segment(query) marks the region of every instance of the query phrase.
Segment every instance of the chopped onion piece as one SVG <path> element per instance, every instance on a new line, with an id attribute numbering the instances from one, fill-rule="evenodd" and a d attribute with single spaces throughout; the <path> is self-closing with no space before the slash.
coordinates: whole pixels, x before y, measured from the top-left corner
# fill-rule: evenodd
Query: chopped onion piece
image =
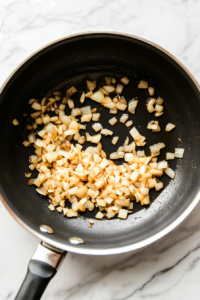
<path id="1" fill-rule="evenodd" d="M 135 114 L 135 110 L 137 106 L 138 102 L 138 100 L 130 100 L 128 106 L 128 111 L 133 114 Z"/>
<path id="2" fill-rule="evenodd" d="M 101 134 L 96 135 L 92 136 L 89 135 L 89 133 L 86 133 L 86 140 L 92 143 L 98 143 L 101 139 Z"/>
<path id="3" fill-rule="evenodd" d="M 123 219 L 127 219 L 128 211 L 129 210 L 124 209 L 120 209 L 118 216 L 119 218 Z"/>
<path id="4" fill-rule="evenodd" d="M 97 132 L 101 130 L 102 128 L 103 130 L 103 128 L 102 124 L 98 123 L 94 123 L 92 126 L 93 129 Z"/>
<path id="5" fill-rule="evenodd" d="M 87 86 L 88 90 L 93 91 L 96 87 L 96 81 L 90 81 L 86 80 L 87 84 Z"/>
<path id="6" fill-rule="evenodd" d="M 127 105 L 121 102 L 119 102 L 116 104 L 116 108 L 122 111 L 124 111 L 127 107 Z"/>
<path id="7" fill-rule="evenodd" d="M 107 122 L 111 123 L 109 124 L 113 126 L 117 123 L 118 120 L 114 117 L 112 118 Z"/>
<path id="8" fill-rule="evenodd" d="M 162 162 L 158 162 L 158 169 L 166 169 L 168 167 L 168 163 L 165 161 L 160 161 Z"/>
<path id="9" fill-rule="evenodd" d="M 175 175 L 174 169 L 173 171 L 172 169 L 168 167 L 169 168 L 164 169 L 164 171 L 170 178 L 174 179 Z"/>
<path id="10" fill-rule="evenodd" d="M 169 122 L 166 126 L 165 131 L 169 132 L 170 131 L 176 127 L 174 124 L 170 123 Z"/>
<path id="11" fill-rule="evenodd" d="M 26 147 L 30 146 L 30 142 L 26 141 L 22 142 L 22 144 Z"/>
<path id="12" fill-rule="evenodd" d="M 148 91 L 150 96 L 153 96 L 154 94 L 154 88 L 152 87 L 148 87 Z"/>
<path id="13" fill-rule="evenodd" d="M 95 121 L 99 121 L 100 115 L 100 113 L 93 113 L 92 116 L 92 120 Z"/>
<path id="14" fill-rule="evenodd" d="M 163 106 L 156 104 L 155 109 L 156 111 L 160 113 L 161 112 L 163 111 Z"/>
<path id="15" fill-rule="evenodd" d="M 124 147 L 125 146 L 129 144 L 129 137 L 126 137 L 126 139 L 124 143 Z"/>
<path id="16" fill-rule="evenodd" d="M 119 158 L 124 158 L 125 153 L 121 151 L 119 151 L 118 153 L 117 151 L 118 157 Z"/>
<path id="17" fill-rule="evenodd" d="M 109 93 L 103 88 L 99 88 L 99 91 L 104 95 L 109 95 Z"/>
<path id="18" fill-rule="evenodd" d="M 134 161 L 134 155 L 131 153 L 125 153 L 125 161 L 130 162 Z"/>
<path id="19" fill-rule="evenodd" d="M 148 129 L 153 130 L 151 131 L 155 131 L 154 132 L 159 130 L 160 132 L 159 128 L 160 129 L 158 121 L 152 121 L 148 123 L 147 128 Z"/>
<path id="20" fill-rule="evenodd" d="M 175 157 L 174 153 L 171 153 L 167 152 L 166 155 L 166 160 L 173 160 Z"/>
<path id="21" fill-rule="evenodd" d="M 90 106 L 87 106 L 80 108 L 81 112 L 83 115 L 87 115 L 92 113 L 91 108 Z"/>
<path id="22" fill-rule="evenodd" d="M 159 153 L 161 149 L 165 147 L 165 144 L 163 143 L 157 143 L 159 144 L 155 144 L 149 147 L 152 154 L 153 153 L 154 154 L 155 153 Z"/>
<path id="23" fill-rule="evenodd" d="M 80 109 L 78 108 L 73 108 L 71 111 L 71 116 L 75 116 L 74 117 L 82 114 Z"/>
<path id="24" fill-rule="evenodd" d="M 90 95 L 90 99 L 91 99 L 99 103 L 101 103 L 103 101 L 104 97 L 103 93 L 102 93 L 99 91 L 95 92 L 91 97 Z"/>
<path id="25" fill-rule="evenodd" d="M 164 101 L 161 97 L 158 97 L 156 101 L 157 106 L 158 105 L 162 105 Z"/>
<path id="26" fill-rule="evenodd" d="M 114 109 L 110 109 L 110 114 L 117 114 L 118 110 L 117 112 L 117 108 L 112 108 Z"/>
<path id="27" fill-rule="evenodd" d="M 130 81 L 127 77 L 123 77 L 119 80 L 125 85 L 127 85 Z"/>
<path id="28" fill-rule="evenodd" d="M 140 135 L 137 129 L 135 128 L 137 127 L 133 127 L 129 132 L 130 134 L 133 138 L 134 139 L 138 139 L 136 138 Z"/>
<path id="29" fill-rule="evenodd" d="M 160 182 L 156 183 L 155 187 L 156 191 L 158 191 L 163 188 L 163 182 L 158 181 Z"/>
<path id="30" fill-rule="evenodd" d="M 68 116 L 64 115 L 61 117 L 60 118 L 61 120 L 64 124 L 69 125 L 71 122 L 71 120 Z"/>
<path id="31" fill-rule="evenodd" d="M 137 151 L 137 156 L 142 157 L 146 156 L 145 155 L 145 151 L 144 150 L 142 151 Z"/>
<path id="32" fill-rule="evenodd" d="M 66 92 L 67 96 L 70 97 L 76 93 L 77 91 L 77 89 L 73 86 L 69 88 Z"/>
<path id="33" fill-rule="evenodd" d="M 85 92 L 83 92 L 80 98 L 80 102 L 83 103 L 84 103 L 85 99 Z"/>
<path id="34" fill-rule="evenodd" d="M 107 85 L 103 86 L 103 89 L 107 91 L 109 94 L 115 91 L 115 87 Z M 117 92 L 116 91 L 116 93 L 117 93 Z"/>
<path id="35" fill-rule="evenodd" d="M 87 114 L 86 116 L 86 114 L 81 117 L 81 122 L 90 122 L 92 118 L 92 114 Z"/>
<path id="36" fill-rule="evenodd" d="M 30 178 L 32 174 L 33 173 L 25 173 L 25 177 L 28 178 Z"/>
<path id="37" fill-rule="evenodd" d="M 36 140 L 35 134 L 36 133 L 32 132 L 28 135 L 28 139 L 29 143 L 34 143 Z"/>
<path id="38" fill-rule="evenodd" d="M 84 95 L 86 96 L 85 97 L 89 98 L 94 94 L 92 93 L 94 92 L 90 91 Z"/>
<path id="39" fill-rule="evenodd" d="M 81 136 L 80 138 L 79 136 L 78 143 L 80 144 L 84 144 L 86 140 L 85 136 Z"/>
<path id="40" fill-rule="evenodd" d="M 119 138 L 120 137 L 116 136 L 114 138 L 113 136 L 112 143 L 114 145 L 116 145 L 117 141 L 118 143 Z"/>
<path id="41" fill-rule="evenodd" d="M 130 120 L 126 122 L 125 125 L 127 127 L 129 127 L 133 125 L 133 121 L 131 120 Z"/>
<path id="42" fill-rule="evenodd" d="M 29 115 L 34 119 L 40 116 L 42 113 L 41 111 L 37 111 L 31 114 Z"/>
<path id="43" fill-rule="evenodd" d="M 175 157 L 178 158 L 183 158 L 184 150 L 183 148 L 175 148 Z"/>
<path id="44" fill-rule="evenodd" d="M 117 84 L 116 89 L 116 94 L 121 94 L 123 90 L 124 86 L 121 84 Z"/>
<path id="45" fill-rule="evenodd" d="M 147 89 L 148 87 L 148 82 L 147 82 L 143 80 L 141 80 L 138 85 L 138 88 L 141 89 Z"/>
<path id="46" fill-rule="evenodd" d="M 31 107 L 35 110 L 41 110 L 42 108 L 41 104 L 40 104 L 36 102 L 34 102 Z"/>
<path id="47" fill-rule="evenodd" d="M 113 131 L 106 129 L 102 129 L 101 131 L 101 135 L 102 134 L 106 136 L 109 135 L 113 135 Z"/>
<path id="48" fill-rule="evenodd" d="M 149 113 L 151 113 L 155 111 L 154 105 L 156 100 L 155 98 L 150 98 L 148 101 L 147 105 L 147 109 Z"/>
<path id="49" fill-rule="evenodd" d="M 163 112 L 157 112 L 153 115 L 155 115 L 155 117 L 159 117 L 159 116 L 163 115 Z"/>
<path id="50" fill-rule="evenodd" d="M 116 152 L 114 152 L 110 154 L 110 159 L 118 159 L 118 153 Z"/>
<path id="51" fill-rule="evenodd" d="M 128 114 L 123 114 L 120 119 L 120 122 L 123 123 L 124 123 L 128 120 L 129 116 Z"/>
<path id="52" fill-rule="evenodd" d="M 99 211 L 95 216 L 96 219 L 103 219 L 104 215 L 103 213 Z"/>
<path id="53" fill-rule="evenodd" d="M 14 123 L 12 124 L 16 126 L 20 124 L 19 123 L 17 119 L 15 119 L 11 122 Z"/>

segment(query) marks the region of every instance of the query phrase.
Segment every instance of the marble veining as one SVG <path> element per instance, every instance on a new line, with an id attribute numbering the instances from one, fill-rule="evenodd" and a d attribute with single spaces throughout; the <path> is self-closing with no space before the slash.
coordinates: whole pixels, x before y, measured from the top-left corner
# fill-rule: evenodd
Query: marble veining
<path id="1" fill-rule="evenodd" d="M 27 57 L 39 48 L 52 41 L 76 32 L 91 30 L 103 30 L 127 32 L 150 40 L 160 45 L 180 59 L 192 73 L 199 82 L 200 80 L 200 1 L 193 0 L 84 0 L 8 0 L 0 2 L 0 86 L 11 72 Z M 136 253 L 131 252 L 112 256 L 86 256 L 68 253 L 62 266 L 47 288 L 42 299 L 73 300 L 99 300 L 156 299 L 161 300 L 170 299 L 174 300 L 199 299 L 200 269 L 200 203 L 185 221 L 175 230 L 165 237 L 146 248 Z M 36 247 L 38 240 L 27 232 L 16 223 L 0 202 L 0 235 L 1 239 L 0 258 L 0 300 L 13 299 L 25 275 L 28 262 Z"/>

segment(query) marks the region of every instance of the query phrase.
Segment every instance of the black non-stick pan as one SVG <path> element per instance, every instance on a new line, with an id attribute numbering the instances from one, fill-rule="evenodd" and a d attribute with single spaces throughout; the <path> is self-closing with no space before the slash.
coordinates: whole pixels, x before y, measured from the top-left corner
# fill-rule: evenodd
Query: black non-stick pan
<path id="1" fill-rule="evenodd" d="M 133 36 L 114 33 L 85 33 L 62 39 L 47 46 L 30 57 L 11 75 L 2 88 L 0 94 L 0 190 L 2 202 L 14 218 L 25 228 L 43 241 L 39 246 L 30 263 L 28 273 L 16 299 L 39 299 L 49 281 L 53 276 L 64 255 L 65 251 L 93 255 L 113 254 L 138 249 L 147 245 L 162 237 L 178 225 L 191 211 L 199 201 L 200 157 L 199 153 L 200 145 L 200 98 L 199 85 L 185 67 L 174 57 L 158 46 Z M 24 147 L 22 143 L 27 137 L 26 126 L 30 122 L 29 117 L 22 117 L 24 112 L 30 113 L 29 98 L 36 98 L 41 99 L 44 95 L 50 96 L 53 90 L 58 89 L 64 93 L 73 83 L 79 91 L 86 90 L 85 79 L 98 80 L 99 84 L 103 83 L 104 75 L 114 75 L 118 81 L 123 74 L 130 78 L 130 83 L 124 90 L 124 95 L 127 100 L 138 97 L 139 102 L 136 114 L 131 117 L 142 135 L 147 136 L 147 145 L 143 148 L 149 155 L 149 146 L 158 142 L 162 142 L 166 144 L 165 152 L 173 152 L 177 146 L 185 149 L 184 158 L 171 161 L 170 165 L 176 172 L 176 178 L 172 181 L 165 174 L 162 179 L 165 187 L 162 192 L 151 192 L 151 204 L 146 208 L 134 203 L 134 213 L 125 220 L 120 220 L 116 218 L 112 220 L 94 220 L 94 228 L 88 228 L 88 220 L 94 218 L 96 211 L 80 214 L 81 218 L 69 219 L 57 212 L 51 212 L 48 208 L 48 201 L 37 194 L 34 187 L 28 185 L 25 175 L 28 171 L 28 158 L 34 149 Z M 155 95 L 164 98 L 164 115 L 159 119 L 162 131 L 158 133 L 147 132 L 146 125 L 154 118 L 145 110 L 148 93 L 137 89 L 137 85 L 140 79 L 148 80 L 150 86 L 155 87 Z M 117 147 L 111 144 L 111 138 L 105 137 L 102 142 L 103 148 L 108 154 L 115 151 Z M 106 108 L 98 108 L 102 115 L 101 122 L 105 128 L 109 128 L 108 120 L 111 116 Z M 124 143 L 128 131 L 121 122 L 116 127 L 117 134 Z M 165 125 L 169 122 L 176 124 L 176 129 L 169 133 L 164 131 Z M 41 231 L 41 225 L 47 225 L 53 230 L 53 234 Z M 80 92 L 73 98 L 76 107 L 80 107 Z M 85 103 L 96 107 L 95 103 L 88 98 Z M 11 122 L 16 118 L 19 122 L 19 126 L 13 126 Z M 89 133 L 92 128 L 88 127 Z M 165 157 L 162 153 L 161 159 Z"/>

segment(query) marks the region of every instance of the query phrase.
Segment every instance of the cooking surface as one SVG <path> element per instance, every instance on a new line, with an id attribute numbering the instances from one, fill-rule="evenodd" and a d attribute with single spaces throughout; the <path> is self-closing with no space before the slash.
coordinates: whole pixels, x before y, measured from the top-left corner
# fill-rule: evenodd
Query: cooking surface
<path id="1" fill-rule="evenodd" d="M 16 1 L 14 6 L 8 3 L 0 15 L 4 21 L 2 29 L 4 42 L 0 79 L 2 83 L 15 66 L 36 49 L 52 40 L 71 33 L 73 31 L 102 29 L 102 14 L 109 22 L 106 29 L 123 30 L 152 40 L 178 56 L 186 65 L 198 80 L 200 80 L 200 62 L 198 58 L 199 37 L 197 36 L 200 23 L 197 12 L 200 8 L 199 4 L 191 2 L 173 5 L 173 1 L 160 3 L 160 8 L 145 1 L 141 4 L 137 3 L 127 3 L 124 7 L 124 2 L 116 1 L 115 6 L 111 3 L 107 5 L 99 1 L 87 1 L 87 7 L 79 1 L 75 1 L 75 6 L 67 7 L 63 1 L 40 2 L 34 1 L 24 4 L 23 9 L 21 2 Z M 198 205 L 193 212 L 179 228 L 164 238 L 138 254 L 128 253 L 115 256 L 99 257 L 90 257 L 72 254 L 68 255 L 58 274 L 52 281 L 42 299 L 79 299 L 81 294 L 83 299 L 140 299 L 144 297 L 149 300 L 153 296 L 159 299 L 186 299 L 190 296 L 194 299 L 199 299 L 198 278 L 200 266 L 198 258 L 199 254 L 198 245 L 200 237 L 199 217 L 200 209 Z M 1 279 L 3 283 L 0 294 L 0 299 L 13 299 L 26 271 L 27 264 L 35 248 L 37 240 L 13 221 L 1 204 L 0 208 L 1 236 L 3 242 L 1 250 Z M 146 26 L 146 20 L 151 15 L 151 22 Z M 18 28 L 13 24 L 13 20 L 17 20 Z M 67 29 L 63 27 L 62 22 L 68 25 Z M 171 20 L 171 27 L 167 26 L 169 19 Z M 23 20 L 19 17 L 23 10 Z M 185 35 L 180 36 L 180 29 Z M 64 18 L 63 10 L 67 13 Z M 7 40 L 8 34 L 12 39 Z M 81 18 L 75 23 L 76 18 Z M 158 23 L 162 24 L 159 29 Z"/>

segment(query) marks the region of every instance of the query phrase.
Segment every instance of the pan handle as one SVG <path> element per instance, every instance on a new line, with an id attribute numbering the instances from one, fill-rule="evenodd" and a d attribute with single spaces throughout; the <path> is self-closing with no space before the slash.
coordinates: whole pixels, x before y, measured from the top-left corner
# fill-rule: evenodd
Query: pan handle
<path id="1" fill-rule="evenodd" d="M 61 264 L 66 254 L 66 252 L 51 246 L 43 242 L 41 242 L 38 246 L 32 258 L 29 263 L 27 273 L 25 278 L 15 299 L 16 300 L 39 300 L 46 288 L 49 282 L 53 277 Z"/>

